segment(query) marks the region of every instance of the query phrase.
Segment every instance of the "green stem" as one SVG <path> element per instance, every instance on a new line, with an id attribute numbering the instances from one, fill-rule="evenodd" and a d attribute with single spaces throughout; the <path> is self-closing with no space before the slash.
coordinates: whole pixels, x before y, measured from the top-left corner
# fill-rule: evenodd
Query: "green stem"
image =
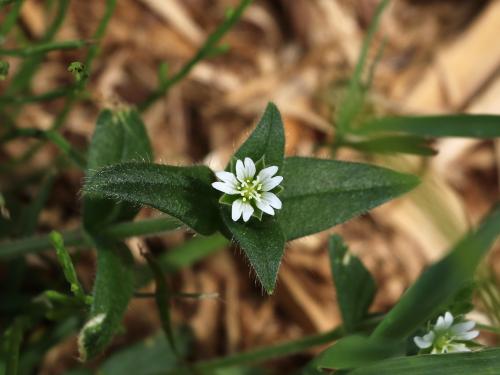
<path id="1" fill-rule="evenodd" d="M 48 140 L 53 143 L 81 169 L 85 169 L 86 165 L 85 157 L 75 150 L 69 142 L 56 131 L 50 130 L 45 131 L 34 128 L 14 128 L 0 139 L 0 144 L 5 143 L 20 137 L 32 137 L 44 140 Z"/>
<path id="2" fill-rule="evenodd" d="M 168 231 L 174 230 L 180 227 L 180 223 L 176 220 L 169 217 L 158 217 L 160 218 L 147 219 L 135 222 L 120 223 L 111 226 L 103 232 L 108 236 L 117 239 L 123 239 L 134 236 L 150 235 Z M 11 258 L 25 255 L 31 253 L 39 252 L 53 248 L 49 235 L 43 236 L 36 236 L 5 242 L 0 244 L 0 258 Z M 91 246 L 90 242 L 87 240 L 85 232 L 81 227 L 73 230 L 62 232 L 63 240 L 67 246 Z"/>
<path id="3" fill-rule="evenodd" d="M 47 53 L 52 51 L 61 50 L 74 49 L 82 47 L 88 45 L 89 43 L 88 41 L 78 40 L 68 40 L 70 41 L 49 42 L 23 48 L 15 49 L 8 49 L 0 50 L 0 56 L 4 56 L 27 57 L 33 55 Z"/>
<path id="4" fill-rule="evenodd" d="M 47 101 L 63 97 L 67 95 L 74 89 L 74 86 L 65 87 L 46 92 L 46 93 L 36 95 L 18 96 L 6 96 L 0 97 L 0 104 L 23 104 L 37 102 Z"/>
<path id="5" fill-rule="evenodd" d="M 139 105 L 139 109 L 141 112 L 147 109 L 157 100 L 164 96 L 169 90 L 173 86 L 187 76 L 198 62 L 207 57 L 211 56 L 213 51 L 217 49 L 217 45 L 222 38 L 241 17 L 245 9 L 251 4 L 252 0 L 241 0 L 238 6 L 227 15 L 225 20 L 207 39 L 201 48 L 197 52 L 178 72 L 165 82 L 160 82 L 159 87 L 147 97 L 145 101 Z"/>

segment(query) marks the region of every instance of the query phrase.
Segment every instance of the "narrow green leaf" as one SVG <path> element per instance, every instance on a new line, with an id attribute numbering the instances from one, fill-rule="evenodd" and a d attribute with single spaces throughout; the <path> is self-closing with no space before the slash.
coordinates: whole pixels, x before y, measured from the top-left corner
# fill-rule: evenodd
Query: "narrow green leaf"
<path id="1" fill-rule="evenodd" d="M 87 177 L 94 175 L 99 168 L 127 161 L 152 161 L 152 150 L 145 127 L 139 115 L 135 110 L 126 109 L 118 111 L 104 110 L 98 117 L 88 156 L 87 169 Z M 103 224 L 107 225 L 119 221 L 131 220 L 136 214 L 139 207 L 125 203 L 119 203 L 112 200 L 86 197 L 84 201 L 84 209 L 83 218 L 84 226 L 88 229 L 102 229 Z"/>
<path id="2" fill-rule="evenodd" d="M 172 294 L 164 273 L 158 261 L 149 253 L 145 253 L 144 256 L 154 276 L 156 285 L 155 294 L 155 299 L 159 312 L 163 330 L 173 353 L 180 356 L 176 343 L 172 324 L 170 311 Z"/>
<path id="3" fill-rule="evenodd" d="M 397 341 L 392 341 L 381 339 L 376 339 L 363 336 L 356 335 L 346 337 L 340 340 L 332 346 L 324 351 L 315 362 L 321 368 L 334 369 L 338 370 L 356 368 L 391 357 L 398 354 L 403 354 L 406 346 Z"/>
<path id="4" fill-rule="evenodd" d="M 130 346 L 120 351 L 113 355 L 103 363 L 98 372 L 100 375 L 121 375 L 125 374 L 144 375 L 155 375 L 169 371 L 179 367 L 179 359 L 172 351 L 164 335 L 160 334 L 156 334 Z M 176 339 L 180 351 L 183 355 L 187 354 L 190 341 L 191 341 L 190 334 L 186 331 L 179 331 L 176 335 Z"/>
<path id="5" fill-rule="evenodd" d="M 26 324 L 26 317 L 18 317 L 13 322 L 11 326 L 3 333 L 2 340 L 1 354 L 3 358 L 0 361 L 5 363 L 4 375 L 17 375 L 18 373 L 20 349 Z"/>
<path id="6" fill-rule="evenodd" d="M 201 234 L 212 234 L 220 228 L 220 217 L 218 207 L 218 194 L 210 185 L 214 180 L 213 172 L 205 166 L 179 167 L 136 162 L 129 162 L 106 167 L 97 171 L 87 178 L 84 188 L 84 194 L 114 199 L 138 205 L 147 205 L 174 216 Z"/>
<path id="7" fill-rule="evenodd" d="M 462 137 L 485 138 L 494 138 L 500 136 L 500 116 L 496 115 L 489 115 L 458 114 L 454 115 L 420 116 L 409 116 L 378 118 L 373 119 L 365 123 L 359 130 L 359 134 L 385 133 L 408 134 L 425 137 Z"/>
<path id="8" fill-rule="evenodd" d="M 330 238 L 329 245 L 329 250 L 331 267 L 337 293 L 337 298 L 342 315 L 344 327 L 347 333 L 352 333 L 364 319 L 373 300 L 376 290 L 376 285 L 371 275 L 358 258 L 350 253 L 339 235 L 335 235 Z"/>
<path id="9" fill-rule="evenodd" d="M 283 124 L 279 110 L 273 103 L 269 103 L 266 108 L 264 113 L 257 126 L 245 142 L 241 146 L 234 155 L 234 158 L 243 160 L 245 157 L 249 157 L 255 162 L 264 156 L 266 165 L 269 166 L 273 165 L 279 167 L 283 164 L 285 139 Z"/>
<path id="10" fill-rule="evenodd" d="M 419 278 L 405 293 L 397 304 L 387 315 L 375 330 L 373 337 L 399 338 L 405 338 L 426 322 L 444 307 L 449 304 L 452 298 L 473 278 L 476 267 L 500 233 L 500 205 L 497 205 L 486 218 L 475 232 L 469 234 L 453 248 L 447 256 L 427 269 Z"/>
<path id="11" fill-rule="evenodd" d="M 388 136 L 376 137 L 364 140 L 363 141 L 349 142 L 344 141 L 343 145 L 365 152 L 372 153 L 390 154 L 395 153 L 403 153 L 416 155 L 429 156 L 436 155 L 437 152 L 429 146 L 427 140 L 418 136 L 408 136 L 404 135 L 402 136 Z"/>
<path id="12" fill-rule="evenodd" d="M 368 57 L 368 53 L 374 37 L 379 25 L 381 17 L 390 0 L 383 0 L 378 4 L 363 43 L 357 63 L 346 94 L 339 107 L 336 119 L 337 130 L 342 134 L 353 127 L 353 123 L 357 115 L 363 110 L 367 86 L 363 82 L 363 75 Z"/>
<path id="13" fill-rule="evenodd" d="M 78 278 L 76 271 L 74 267 L 69 253 L 64 246 L 63 238 L 61 234 L 53 230 L 50 235 L 51 240 L 56 250 L 56 253 L 60 264 L 63 270 L 64 275 L 67 281 L 70 285 L 71 292 L 77 297 L 83 300 L 87 299 L 85 292 Z"/>
<path id="14" fill-rule="evenodd" d="M 308 158 L 293 157 L 285 159 L 282 171 L 284 189 L 280 196 L 284 205 L 278 215 L 278 219 L 287 240 L 291 240 L 318 232 L 329 228 L 362 214 L 375 207 L 399 196 L 415 187 L 419 181 L 417 177 L 392 171 L 388 169 L 365 164 Z"/>
<path id="15" fill-rule="evenodd" d="M 80 332 L 78 341 L 81 360 L 86 360 L 94 357 L 104 350 L 120 326 L 124 313 L 133 294 L 134 284 L 133 259 L 130 251 L 124 243 L 116 242 L 101 238 L 94 238 L 97 249 L 97 272 L 94 286 L 93 299 L 89 319 Z"/>
<path id="16" fill-rule="evenodd" d="M 352 375 L 399 375 L 403 374 L 408 375 L 468 375 L 472 374 L 477 375 L 495 375 L 499 373 L 500 365 L 500 349 L 496 348 L 476 352 L 466 353 L 457 353 L 442 355 L 424 355 L 396 358 L 385 360 L 378 363 L 357 369 L 348 374 Z"/>
<path id="17" fill-rule="evenodd" d="M 261 221 L 255 219 L 245 223 L 232 221 L 229 209 L 223 208 L 223 220 L 233 236 L 233 238 L 245 253 L 260 282 L 268 294 L 272 294 L 275 287 L 278 272 L 284 250 L 285 243 L 285 239 L 280 227 L 274 218 L 267 218 Z"/>

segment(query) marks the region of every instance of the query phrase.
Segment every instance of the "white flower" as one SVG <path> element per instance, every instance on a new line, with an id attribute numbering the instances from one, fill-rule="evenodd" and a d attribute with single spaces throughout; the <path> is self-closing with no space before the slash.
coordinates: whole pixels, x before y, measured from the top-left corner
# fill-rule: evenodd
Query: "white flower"
<path id="1" fill-rule="evenodd" d="M 474 339 L 479 335 L 479 331 L 473 329 L 476 323 L 472 321 L 466 321 L 459 323 L 453 324 L 454 318 L 450 312 L 446 312 L 443 316 L 439 316 L 434 326 L 428 333 L 423 336 L 418 336 L 414 337 L 415 344 L 421 349 L 428 349 L 432 347 L 431 354 L 435 354 L 461 352 L 469 352 L 470 350 L 463 341 L 469 341 Z"/>
<path id="2" fill-rule="evenodd" d="M 248 156 L 243 162 L 237 159 L 236 166 L 236 175 L 230 172 L 223 171 L 215 173 L 219 181 L 211 183 L 214 188 L 229 195 L 235 195 L 240 196 L 232 202 L 232 220 L 237 221 L 241 216 L 246 223 L 253 214 L 256 208 L 270 215 L 274 215 L 276 209 L 281 209 L 282 203 L 275 193 L 270 192 L 279 186 L 283 179 L 283 176 L 274 176 L 278 171 L 278 166 L 271 166 L 264 168 L 257 173 L 255 164 Z"/>

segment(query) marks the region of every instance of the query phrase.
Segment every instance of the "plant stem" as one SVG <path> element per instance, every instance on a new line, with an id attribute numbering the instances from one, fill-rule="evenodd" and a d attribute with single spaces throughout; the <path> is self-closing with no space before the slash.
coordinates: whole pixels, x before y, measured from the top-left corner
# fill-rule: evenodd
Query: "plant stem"
<path id="1" fill-rule="evenodd" d="M 6 35 L 7 35 L 12 28 L 15 24 L 19 15 L 20 10 L 24 0 L 19 0 L 15 2 L 14 3 L 10 11 L 4 18 L 1 24 L 0 25 L 0 44 L 2 44 Z"/>
<path id="2" fill-rule="evenodd" d="M 27 47 L 23 48 L 15 49 L 8 49 L 0 50 L 0 56 L 5 56 L 26 57 L 37 54 L 40 54 L 58 50 L 62 50 L 79 48 L 88 45 L 89 43 L 88 41 L 78 40 L 70 40 L 68 41 L 50 42 Z"/>
<path id="3" fill-rule="evenodd" d="M 166 94 L 170 88 L 187 76 L 196 64 L 203 59 L 210 56 L 214 50 L 216 50 L 217 45 L 222 38 L 241 17 L 245 9 L 251 4 L 252 0 L 241 0 L 238 6 L 227 15 L 225 20 L 207 39 L 201 48 L 197 52 L 178 72 L 165 82 L 160 82 L 159 87 L 147 97 L 145 101 L 139 105 L 139 109 L 141 112 L 147 109 L 157 100 Z"/>
<path id="4" fill-rule="evenodd" d="M 74 86 L 69 86 L 42 93 L 44 94 L 21 96 L 6 96 L 0 97 L 0 104 L 23 104 L 37 102 L 47 101 L 63 97 L 67 95 L 74 89 Z"/>
<path id="5" fill-rule="evenodd" d="M 158 217 L 160 218 L 147 219 L 135 222 L 129 222 L 116 224 L 111 226 L 103 232 L 106 235 L 118 239 L 123 239 L 134 236 L 149 235 L 174 230 L 180 227 L 180 222 L 170 217 Z M 0 244 L 0 258 L 11 258 L 42 251 L 53 248 L 49 235 L 44 236 L 35 236 L 12 241 L 6 242 Z M 90 242 L 87 240 L 85 232 L 81 227 L 76 229 L 62 232 L 63 240 L 66 246 L 91 246 Z"/>

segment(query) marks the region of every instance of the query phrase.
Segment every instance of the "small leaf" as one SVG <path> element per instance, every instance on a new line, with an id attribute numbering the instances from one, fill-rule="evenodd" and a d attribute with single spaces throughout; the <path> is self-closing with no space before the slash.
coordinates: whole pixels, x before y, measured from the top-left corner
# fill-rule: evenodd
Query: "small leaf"
<path id="1" fill-rule="evenodd" d="M 282 170 L 283 184 L 284 189 L 280 196 L 284 206 L 278 215 L 278 219 L 287 240 L 291 240 L 318 232 L 329 228 L 362 214 L 375 207 L 399 196 L 415 187 L 419 181 L 417 177 L 392 171 L 388 169 L 365 164 L 308 158 L 293 157 L 285 159 Z"/>
<path id="2" fill-rule="evenodd" d="M 409 116 L 377 118 L 367 122 L 358 130 L 360 134 L 384 133 L 403 134 L 410 134 L 425 137 L 461 137 L 484 138 L 494 138 L 500 136 L 500 116 L 496 115 L 487 115 L 459 114 L 457 115 L 417 116 L 413 117 Z"/>
<path id="3" fill-rule="evenodd" d="M 442 311 L 442 307 L 448 305 L 457 292 L 469 283 L 473 277 L 478 264 L 500 233 L 500 205 L 497 205 L 487 217 L 476 231 L 468 235 L 456 245 L 454 249 L 444 258 L 427 269 L 405 293 L 396 305 L 386 316 L 373 333 L 373 337 L 398 338 L 405 338 L 436 314 Z"/>
<path id="4" fill-rule="evenodd" d="M 245 142 L 241 146 L 234 155 L 234 158 L 242 160 L 247 156 L 254 161 L 260 160 L 264 155 L 266 166 L 276 166 L 281 167 L 283 161 L 285 140 L 283 124 L 279 110 L 273 103 L 269 103 L 266 108 L 264 113 L 257 126 Z"/>
<path id="5" fill-rule="evenodd" d="M 57 256 L 60 264 L 63 270 L 64 275 L 67 281 L 70 285 L 70 290 L 74 295 L 82 300 L 86 300 L 87 297 L 83 288 L 78 279 L 78 277 L 70 256 L 64 245 L 63 239 L 61 234 L 55 231 L 50 233 L 50 238 L 54 247 L 55 247 Z"/>
<path id="6" fill-rule="evenodd" d="M 139 115 L 135 110 L 126 109 L 118 111 L 105 110 L 99 115 L 89 151 L 87 177 L 91 176 L 100 168 L 125 161 L 152 161 L 152 151 L 145 127 Z M 84 208 L 83 221 L 87 230 L 102 229 L 102 225 L 107 225 L 119 221 L 124 221 L 132 219 L 138 211 L 138 207 L 129 204 L 119 203 L 108 199 L 88 198 L 84 199 Z"/>
<path id="7" fill-rule="evenodd" d="M 278 272 L 284 250 L 285 240 L 281 229 L 275 219 L 268 217 L 264 220 L 260 221 L 253 219 L 246 223 L 233 221 L 228 209 L 223 208 L 223 218 L 226 225 L 232 234 L 234 239 L 243 250 L 248 258 L 260 282 L 268 294 L 272 294 L 275 287 Z"/>
<path id="8" fill-rule="evenodd" d="M 94 286 L 93 299 L 89 319 L 80 332 L 78 341 L 80 356 L 83 361 L 94 357 L 105 349 L 120 326 L 124 314 L 133 293 L 134 285 L 133 258 L 126 244 L 101 238 L 93 238 L 97 249 L 97 273 Z"/>
<path id="9" fill-rule="evenodd" d="M 346 337 L 340 340 L 322 353 L 316 361 L 318 367 L 323 368 L 340 370 L 343 369 L 350 369 L 359 367 L 391 357 L 397 354 L 402 354 L 405 349 L 405 345 L 401 345 L 401 342 L 378 339 L 355 335 Z"/>
<path id="10" fill-rule="evenodd" d="M 349 373 L 351 375 L 398 375 L 404 374 L 409 375 L 422 375 L 426 374 L 439 375 L 490 375 L 497 374 L 500 367 L 500 349 L 496 348 L 476 352 L 464 353 L 452 353 L 444 355 L 422 355 L 389 359 L 364 367 L 355 370 Z"/>
<path id="11" fill-rule="evenodd" d="M 331 267 L 337 293 L 337 297 L 343 320 L 343 325 L 347 333 L 352 333 L 358 325 L 366 316 L 375 294 L 376 288 L 375 283 L 371 275 L 358 258 L 349 253 L 347 246 L 343 243 L 342 239 L 339 235 L 335 235 L 330 238 L 329 245 L 329 250 Z"/>
<path id="12" fill-rule="evenodd" d="M 201 234 L 212 234 L 220 228 L 220 217 L 218 207 L 218 195 L 216 190 L 211 187 L 214 177 L 213 172 L 205 166 L 179 167 L 136 162 L 129 162 L 106 167 L 97 171 L 87 178 L 84 188 L 84 193 L 88 196 L 92 195 L 114 199 L 138 205 L 147 205 L 174 216 Z"/>

